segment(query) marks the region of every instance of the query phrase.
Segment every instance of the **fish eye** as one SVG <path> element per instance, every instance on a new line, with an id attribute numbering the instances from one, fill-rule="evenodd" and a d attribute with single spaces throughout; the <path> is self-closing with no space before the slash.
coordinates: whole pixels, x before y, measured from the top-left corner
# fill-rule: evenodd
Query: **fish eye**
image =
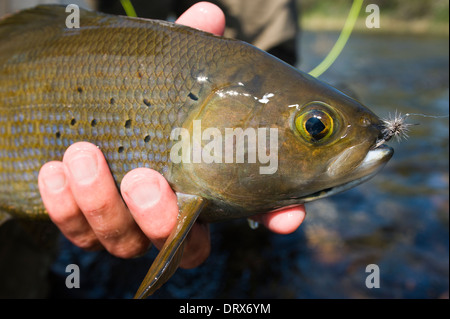
<path id="1" fill-rule="evenodd" d="M 335 129 L 335 122 L 327 107 L 321 103 L 319 104 L 312 104 L 305 107 L 298 113 L 295 119 L 295 126 L 297 130 L 304 139 L 310 143 L 314 143 L 326 141 L 333 133 Z"/>

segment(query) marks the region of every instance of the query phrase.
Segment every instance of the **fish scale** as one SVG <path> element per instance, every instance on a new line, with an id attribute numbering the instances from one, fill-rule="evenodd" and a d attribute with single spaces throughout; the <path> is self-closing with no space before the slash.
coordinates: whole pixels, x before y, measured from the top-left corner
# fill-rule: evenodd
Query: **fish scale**
<path id="1" fill-rule="evenodd" d="M 204 59 L 213 59 L 214 52 L 205 58 L 198 54 L 198 43 L 189 39 L 189 32 L 170 32 L 164 22 L 149 22 L 94 14 L 83 10 L 81 29 L 65 30 L 64 19 L 42 15 L 39 19 L 22 20 L 20 25 L 13 25 L 20 36 L 5 38 L 7 26 L 1 26 L 0 41 L 0 134 L 0 205 L 4 210 L 29 214 L 45 214 L 37 186 L 38 169 L 49 160 L 61 160 L 65 149 L 76 141 L 89 141 L 99 146 L 106 158 L 114 177 L 118 184 L 128 171 L 137 167 L 150 167 L 162 172 L 167 170 L 171 142 L 169 138 L 172 128 L 182 126 L 194 101 L 188 96 L 194 85 L 190 72 Z"/>

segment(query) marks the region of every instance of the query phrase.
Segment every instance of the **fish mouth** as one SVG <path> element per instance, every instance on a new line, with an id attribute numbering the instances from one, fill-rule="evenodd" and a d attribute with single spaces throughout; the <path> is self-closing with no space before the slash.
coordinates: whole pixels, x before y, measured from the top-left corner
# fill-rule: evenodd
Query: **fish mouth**
<path id="1" fill-rule="evenodd" d="M 393 155 L 394 149 L 384 144 L 382 144 L 368 151 L 365 158 L 363 160 L 354 171 L 354 175 L 356 178 L 342 184 L 331 187 L 306 196 L 302 198 L 302 201 L 308 202 L 333 195 L 345 191 L 358 185 L 368 180 L 377 174 L 385 165 Z"/>

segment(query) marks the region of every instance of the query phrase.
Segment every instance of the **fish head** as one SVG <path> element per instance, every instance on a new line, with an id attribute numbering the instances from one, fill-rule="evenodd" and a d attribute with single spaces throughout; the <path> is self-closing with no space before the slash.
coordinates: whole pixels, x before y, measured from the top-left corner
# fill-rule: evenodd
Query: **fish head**
<path id="1" fill-rule="evenodd" d="M 389 160 L 393 154 L 393 150 L 390 146 L 376 144 L 382 139 L 382 122 L 377 116 L 359 102 L 334 88 L 306 75 L 302 75 L 309 80 L 303 84 L 304 92 L 296 92 L 292 89 L 284 91 L 280 98 L 289 103 L 287 107 L 291 110 L 278 114 L 285 124 L 278 123 L 281 133 L 279 139 L 283 141 L 279 146 L 279 174 L 285 193 L 285 199 L 281 200 L 282 205 L 294 204 L 299 201 L 306 202 L 325 197 L 338 193 L 353 187 L 373 177 Z M 279 108 L 284 108 L 280 102 Z"/>
<path id="2" fill-rule="evenodd" d="M 382 122 L 376 115 L 360 103 L 334 88 L 270 56 L 269 62 L 261 63 L 250 72 L 248 67 L 240 66 L 233 76 L 226 74 L 227 78 L 223 85 L 214 87 L 190 120 L 188 129 L 195 137 L 194 122 L 201 125 L 201 140 L 197 138 L 197 144 L 209 160 L 186 164 L 179 170 L 186 182 L 181 184 L 194 186 L 184 191 L 205 197 L 222 206 L 236 206 L 234 218 L 306 202 L 331 195 L 355 186 L 375 175 L 392 156 L 394 150 L 384 145 L 376 147 L 377 143 L 382 137 Z M 191 151 L 195 153 L 194 145 Z"/>

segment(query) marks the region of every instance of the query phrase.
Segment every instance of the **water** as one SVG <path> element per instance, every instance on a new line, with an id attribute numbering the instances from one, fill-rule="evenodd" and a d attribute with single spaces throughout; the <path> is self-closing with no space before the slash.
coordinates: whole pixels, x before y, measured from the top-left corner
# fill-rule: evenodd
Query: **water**
<path id="1" fill-rule="evenodd" d="M 302 230 L 306 237 L 308 251 L 312 252 L 313 260 L 301 260 L 301 268 L 305 273 L 315 265 L 326 272 L 321 274 L 328 279 L 321 278 L 307 286 L 299 282 L 298 297 L 339 297 L 434 298 L 448 296 L 448 278 L 449 244 L 448 227 L 449 139 L 448 118 L 409 117 L 407 122 L 420 124 L 412 127 L 409 140 L 401 143 L 390 143 L 395 149 L 395 155 L 382 172 L 369 182 L 343 194 L 307 206 L 309 214 Z M 324 81 L 353 90 L 359 99 L 378 115 L 386 117 L 397 110 L 402 113 L 423 113 L 431 115 L 449 115 L 448 39 L 439 38 L 383 36 L 372 36 L 355 34 L 334 66 L 321 77 Z M 326 53 L 327 45 L 337 35 L 328 33 L 319 35 L 306 33 L 303 38 L 304 43 L 312 43 L 302 49 L 303 56 L 302 67 L 308 71 L 321 61 L 318 57 Z M 365 266 L 370 263 L 378 264 L 380 268 L 381 289 L 367 289 L 364 284 Z"/>
<path id="2" fill-rule="evenodd" d="M 395 155 L 382 172 L 365 184 L 339 195 L 308 204 L 306 220 L 297 231 L 289 235 L 278 235 L 261 228 L 252 231 L 244 220 L 211 225 L 212 254 L 203 265 L 193 270 L 179 270 L 165 286 L 156 293 L 155 298 L 434 298 L 449 297 L 449 119 L 410 117 L 408 122 L 421 124 L 412 127 L 409 140 L 399 143 L 389 142 L 395 149 Z M 438 38 L 361 35 L 354 34 L 337 62 L 319 78 L 355 95 L 374 112 L 384 118 L 396 111 L 403 113 L 423 113 L 433 115 L 449 115 L 449 57 L 448 38 Z M 155 249 L 142 258 L 127 260 L 116 259 L 105 252 L 86 253 L 62 239 L 63 249 L 52 267 L 51 297 L 115 298 L 132 297 L 156 253 Z M 301 70 L 309 71 L 318 64 L 334 43 L 338 34 L 304 32 L 301 41 Z M 64 286 L 66 264 L 79 263 L 81 275 L 81 288 L 69 290 Z M 364 283 L 368 274 L 364 271 L 369 263 L 378 265 L 380 272 L 380 288 L 368 289 Z"/>

